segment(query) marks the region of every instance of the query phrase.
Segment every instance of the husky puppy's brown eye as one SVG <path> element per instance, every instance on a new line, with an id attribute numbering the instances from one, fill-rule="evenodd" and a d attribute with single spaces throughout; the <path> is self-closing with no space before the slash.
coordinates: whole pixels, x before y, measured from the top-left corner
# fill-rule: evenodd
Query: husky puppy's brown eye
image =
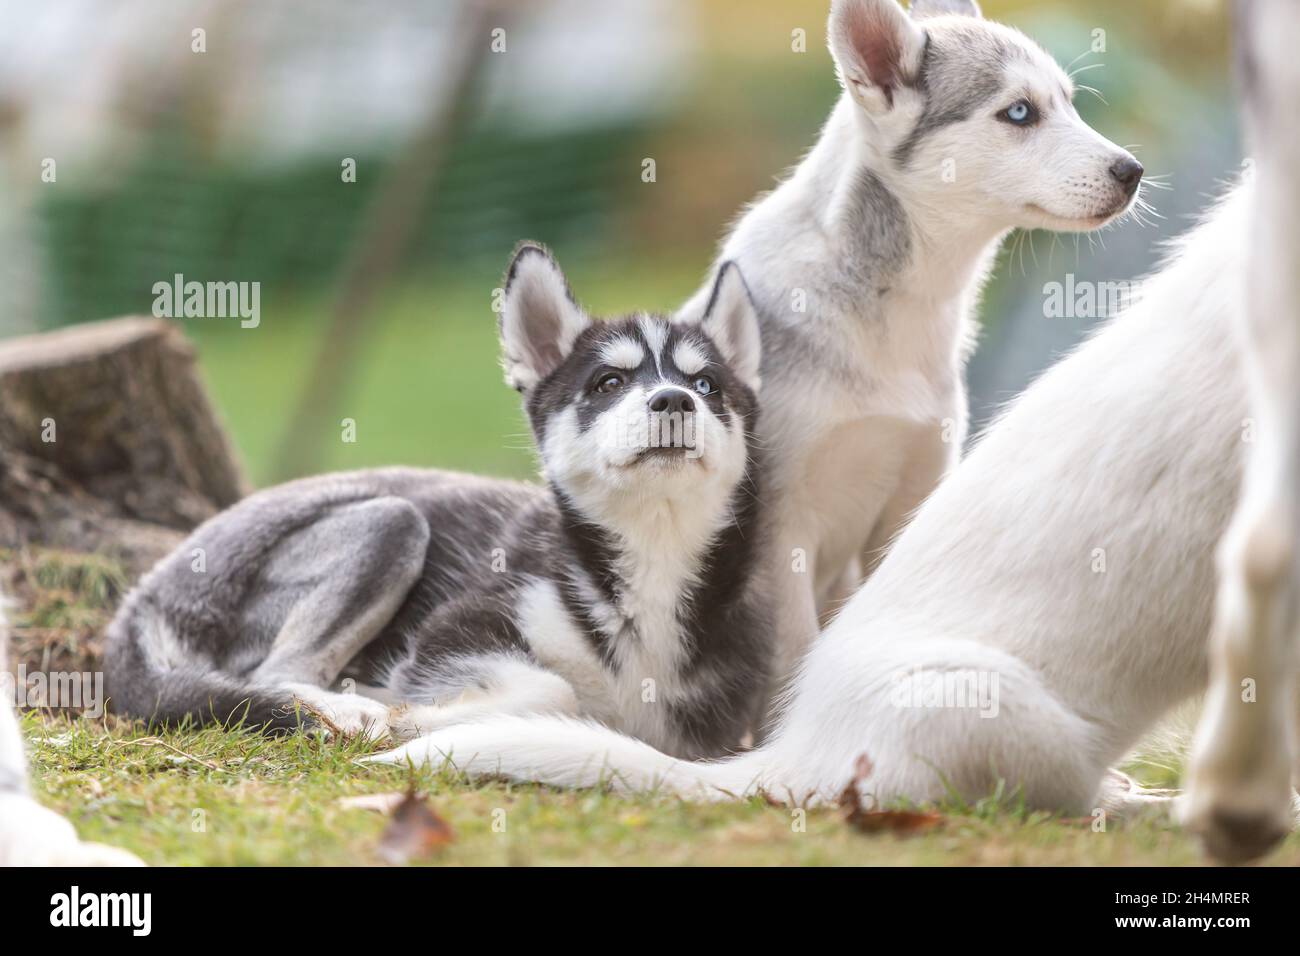
<path id="1" fill-rule="evenodd" d="M 602 394 L 606 394 L 621 388 L 624 384 L 623 376 L 613 373 L 599 377 L 594 387 L 594 391 Z"/>
<path id="2" fill-rule="evenodd" d="M 694 383 L 694 387 L 698 394 L 702 396 L 708 396 L 717 390 L 717 386 L 711 379 L 706 376 L 699 376 Z"/>

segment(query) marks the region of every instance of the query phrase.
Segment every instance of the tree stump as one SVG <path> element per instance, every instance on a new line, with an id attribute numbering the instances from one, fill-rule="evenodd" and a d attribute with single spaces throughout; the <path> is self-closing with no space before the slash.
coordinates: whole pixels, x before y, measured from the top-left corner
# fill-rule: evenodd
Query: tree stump
<path id="1" fill-rule="evenodd" d="M 193 349 L 178 327 L 160 318 L 123 318 L 0 342 L 0 547 L 34 543 L 85 551 L 110 550 L 137 572 L 175 545 L 181 534 L 245 495 L 248 486 L 195 368 Z"/>

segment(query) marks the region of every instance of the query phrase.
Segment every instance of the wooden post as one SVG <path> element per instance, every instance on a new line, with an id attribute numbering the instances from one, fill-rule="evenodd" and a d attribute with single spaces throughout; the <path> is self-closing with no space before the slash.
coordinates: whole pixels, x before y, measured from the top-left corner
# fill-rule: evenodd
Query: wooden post
<path id="1" fill-rule="evenodd" d="M 176 325 L 156 318 L 123 318 L 0 342 L 0 547 L 30 542 L 84 550 L 110 550 L 151 560 L 174 545 L 179 535 L 242 497 L 249 488 L 195 368 L 193 348 Z"/>

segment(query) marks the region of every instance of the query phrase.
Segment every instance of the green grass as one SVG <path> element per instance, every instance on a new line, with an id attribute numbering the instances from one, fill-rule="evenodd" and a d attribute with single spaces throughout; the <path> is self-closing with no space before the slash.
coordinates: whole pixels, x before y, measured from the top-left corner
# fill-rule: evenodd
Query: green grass
<path id="1" fill-rule="evenodd" d="M 1105 832 L 1095 832 L 1088 820 L 1064 820 L 1025 811 L 1011 787 L 969 804 L 949 800 L 936 809 L 945 817 L 942 827 L 910 837 L 857 832 L 836 808 L 797 814 L 759 799 L 737 804 L 691 805 L 662 794 L 623 798 L 604 792 L 562 792 L 542 787 L 467 781 L 448 769 L 361 765 L 356 759 L 383 746 L 356 741 L 336 742 L 305 734 L 270 740 L 253 733 L 206 728 L 151 734 L 124 720 L 56 717 L 33 710 L 23 716 L 38 797 L 73 820 L 83 837 L 126 847 L 154 865 L 365 865 L 385 862 L 378 848 L 386 816 L 340 804 L 344 797 L 405 791 L 412 785 L 457 832 L 453 843 L 415 862 L 451 864 L 822 865 L 1064 865 L 1195 864 L 1202 861 L 1195 841 L 1168 822 L 1156 820 L 1109 821 Z M 98 670 L 99 640 L 123 583 L 123 571 L 108 558 L 39 549 L 0 553 L 5 589 L 17 598 L 12 650 L 31 667 L 43 659 L 47 670 Z M 1196 715 L 1182 712 L 1124 768 L 1149 787 L 1174 786 L 1180 778 L 1186 732 Z M 1300 864 L 1300 837 L 1294 836 L 1269 862 Z"/>
<path id="2" fill-rule="evenodd" d="M 662 865 L 1190 865 L 1202 862 L 1196 843 L 1169 823 L 1149 821 L 1111 822 L 1106 832 L 1094 832 L 1089 823 L 1024 812 L 1011 797 L 940 807 L 946 819 L 938 829 L 911 837 L 856 832 L 836 809 L 809 811 L 800 828 L 796 814 L 758 799 L 739 804 L 697 805 L 660 795 L 624 799 L 605 792 L 562 792 L 540 787 L 464 781 L 451 771 L 358 765 L 356 758 L 379 748 L 355 741 L 339 744 L 304 734 L 270 740 L 249 733 L 208 729 L 153 736 L 121 722 L 47 720 L 30 713 L 25 720 L 41 800 L 69 815 L 85 838 L 126 846 L 153 865 L 370 865 L 384 862 L 377 848 L 387 820 L 382 813 L 340 805 L 342 797 L 403 791 L 412 785 L 456 831 L 452 844 L 414 861 L 454 865 L 609 864 Z M 1269 862 L 1300 864 L 1300 841 L 1293 837 Z"/>

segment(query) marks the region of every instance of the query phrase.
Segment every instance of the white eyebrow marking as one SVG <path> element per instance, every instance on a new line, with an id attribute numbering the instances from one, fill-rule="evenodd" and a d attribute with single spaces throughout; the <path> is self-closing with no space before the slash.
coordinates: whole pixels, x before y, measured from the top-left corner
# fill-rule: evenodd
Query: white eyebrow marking
<path id="1" fill-rule="evenodd" d="M 705 369 L 709 364 L 709 359 L 703 350 L 694 342 L 683 340 L 678 342 L 673 353 L 673 361 L 679 371 L 688 376 L 697 374 Z"/>
<path id="2" fill-rule="evenodd" d="M 602 361 L 613 367 L 628 370 L 635 370 L 641 365 L 645 357 L 644 350 L 640 344 L 633 339 L 620 335 L 602 345 L 600 353 Z"/>
<path id="3" fill-rule="evenodd" d="M 654 319 L 647 315 L 643 315 L 639 323 L 643 336 L 650 347 L 654 356 L 658 373 L 662 376 L 662 353 L 666 344 L 667 328 L 665 323 Z"/>

